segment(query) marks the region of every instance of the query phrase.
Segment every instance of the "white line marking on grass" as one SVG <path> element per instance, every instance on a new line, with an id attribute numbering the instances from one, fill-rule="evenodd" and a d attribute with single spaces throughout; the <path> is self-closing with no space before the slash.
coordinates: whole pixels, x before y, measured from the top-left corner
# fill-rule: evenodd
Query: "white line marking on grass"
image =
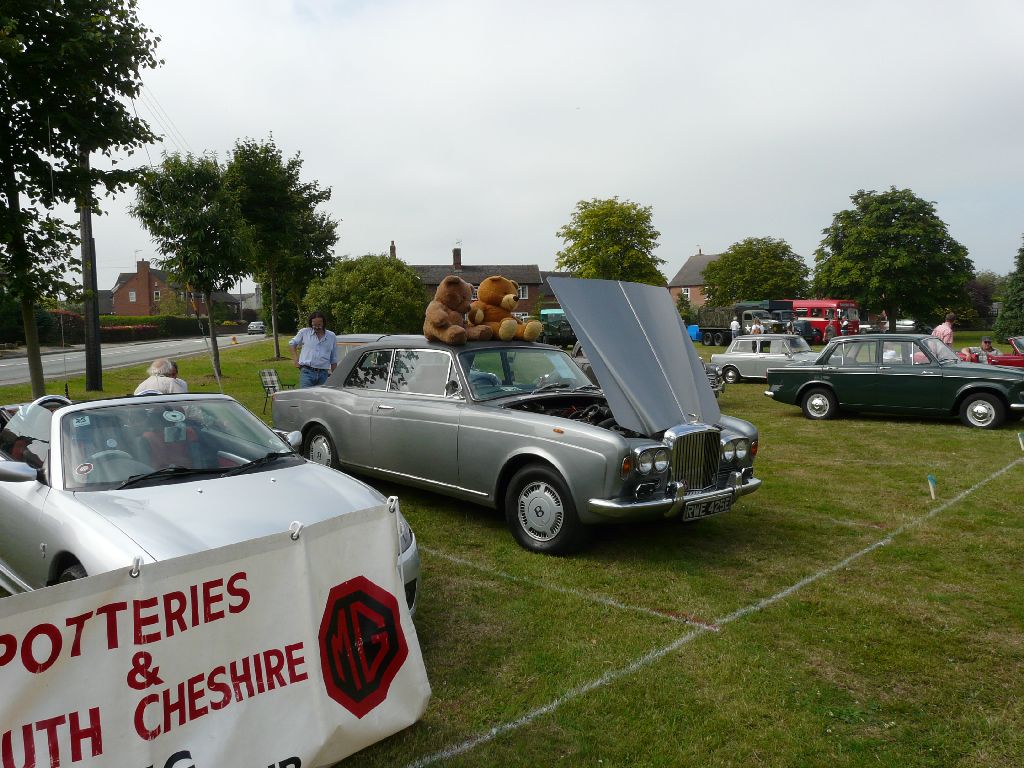
<path id="1" fill-rule="evenodd" d="M 713 623 L 699 620 L 682 614 L 625 604 L 603 595 L 588 593 L 550 583 L 513 575 L 436 549 L 420 546 L 421 552 L 444 559 L 452 563 L 470 568 L 488 575 L 532 587 L 544 589 L 594 603 L 621 610 L 633 612 L 718 632 Z"/>
<path id="2" fill-rule="evenodd" d="M 709 627 L 699 626 L 665 646 L 653 650 L 624 666 L 606 673 L 595 679 L 571 689 L 548 703 L 529 712 L 517 719 L 494 727 L 469 739 L 409 763 L 405 768 L 421 768 L 465 753 L 504 734 L 529 724 L 540 717 L 555 711 L 565 704 L 629 675 L 675 651 L 699 637 L 712 631 Z M 895 537 L 926 522 L 1024 461 L 1021 457 L 925 514 L 894 529 L 892 533 L 876 542 L 768 597 L 732 612 L 714 623 L 720 626 L 761 611 L 811 584 L 848 566 L 865 555 L 892 542 Z M 508 578 L 531 583 L 527 580 L 509 576 Z M 454 562 L 464 562 L 459 559 L 448 557 Z M 465 561 L 468 566 L 479 567 L 472 563 Z"/>

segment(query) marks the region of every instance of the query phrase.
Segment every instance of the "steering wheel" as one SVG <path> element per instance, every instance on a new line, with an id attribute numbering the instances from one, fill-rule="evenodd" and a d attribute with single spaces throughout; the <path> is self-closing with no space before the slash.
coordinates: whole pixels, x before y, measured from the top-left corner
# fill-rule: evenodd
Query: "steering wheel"
<path id="1" fill-rule="evenodd" d="M 116 449 L 108 449 L 110 450 L 105 450 L 95 453 L 90 456 L 91 459 L 99 459 L 118 458 L 134 460 L 134 457 L 130 454 L 124 451 Z"/>

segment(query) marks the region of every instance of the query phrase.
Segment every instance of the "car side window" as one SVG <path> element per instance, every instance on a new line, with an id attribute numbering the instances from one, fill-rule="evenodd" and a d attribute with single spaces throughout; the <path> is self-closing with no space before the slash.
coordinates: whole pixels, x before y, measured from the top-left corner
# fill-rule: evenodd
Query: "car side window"
<path id="1" fill-rule="evenodd" d="M 786 342 L 782 339 L 773 339 L 769 342 L 765 342 L 769 344 L 768 353 L 775 355 L 783 355 L 787 353 L 788 349 Z"/>
<path id="2" fill-rule="evenodd" d="M 383 391 L 387 388 L 387 384 L 392 355 L 392 350 L 374 350 L 365 353 L 347 376 L 343 385 L 347 388 L 363 389 Z"/>
<path id="3" fill-rule="evenodd" d="M 394 359 L 393 371 L 388 388 L 389 391 L 428 395 L 445 396 L 445 385 L 449 382 L 452 358 L 448 353 L 435 350 L 397 350 Z"/>
<path id="4" fill-rule="evenodd" d="M 0 434 L 0 453 L 13 460 L 26 462 L 31 466 L 38 468 L 45 466 L 50 446 L 50 427 L 53 413 L 46 407 L 38 405 L 22 406 L 10 420 Z"/>
<path id="5" fill-rule="evenodd" d="M 885 341 L 882 346 L 882 365 L 907 365 L 911 364 L 911 345 L 907 342 Z"/>
<path id="6" fill-rule="evenodd" d="M 870 366 L 875 365 L 876 355 L 876 345 L 873 340 L 869 342 L 845 343 L 837 345 L 831 354 L 827 362 L 829 365 L 848 368 Z"/>

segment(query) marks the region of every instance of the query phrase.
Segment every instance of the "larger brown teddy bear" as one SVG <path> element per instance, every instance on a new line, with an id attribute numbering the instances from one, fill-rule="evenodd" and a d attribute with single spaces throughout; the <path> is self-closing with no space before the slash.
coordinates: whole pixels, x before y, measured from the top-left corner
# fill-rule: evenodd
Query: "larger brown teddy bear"
<path id="1" fill-rule="evenodd" d="M 457 276 L 449 275 L 441 282 L 436 291 L 434 300 L 430 302 L 426 310 L 423 331 L 425 337 L 431 341 L 438 341 L 451 345 L 462 345 L 468 340 L 489 340 L 493 334 L 491 328 L 479 324 L 482 319 L 482 314 L 471 310 L 472 286 Z M 464 317 L 469 313 L 469 318 Z"/>
<path id="2" fill-rule="evenodd" d="M 472 312 L 482 311 L 482 323 L 491 329 L 495 337 L 503 341 L 508 341 L 514 338 L 529 341 L 535 341 L 543 331 L 543 324 L 534 319 L 524 323 L 513 316 L 512 312 L 518 304 L 519 287 L 516 282 L 501 276 L 491 276 L 482 281 L 478 289 L 478 300 L 472 303 Z"/>

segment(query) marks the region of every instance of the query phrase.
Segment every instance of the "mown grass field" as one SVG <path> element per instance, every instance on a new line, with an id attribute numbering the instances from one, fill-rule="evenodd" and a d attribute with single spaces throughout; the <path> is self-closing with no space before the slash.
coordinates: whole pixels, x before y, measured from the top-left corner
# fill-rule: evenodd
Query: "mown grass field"
<path id="1" fill-rule="evenodd" d="M 601 529 L 591 549 L 565 559 L 532 555 L 516 546 L 497 513 L 396 486 L 378 486 L 398 495 L 423 549 L 423 582 L 416 624 L 434 694 L 423 721 L 346 761 L 345 766 L 455 765 L 688 766 L 1024 766 L 1024 515 L 1024 454 L 1018 441 L 1019 422 L 994 431 L 970 430 L 954 422 L 859 416 L 817 423 L 763 396 L 760 382 L 728 386 L 721 400 L 722 411 L 748 419 L 761 428 L 757 472 L 766 484 L 725 515 L 685 526 L 675 523 Z M 259 414 L 264 400 L 256 371 L 272 363 L 270 342 L 224 352 L 225 388 Z M 180 366 L 193 391 L 216 389 L 201 360 L 183 360 Z M 130 391 L 144 375 L 141 368 L 104 373 L 107 392 Z M 28 397 L 5 387 L 0 397 L 5 403 Z M 278 361 L 283 377 L 296 381 L 289 361 Z M 930 498 L 926 476 L 937 478 L 937 499 Z M 978 342 L 958 333 L 958 346 Z"/>

